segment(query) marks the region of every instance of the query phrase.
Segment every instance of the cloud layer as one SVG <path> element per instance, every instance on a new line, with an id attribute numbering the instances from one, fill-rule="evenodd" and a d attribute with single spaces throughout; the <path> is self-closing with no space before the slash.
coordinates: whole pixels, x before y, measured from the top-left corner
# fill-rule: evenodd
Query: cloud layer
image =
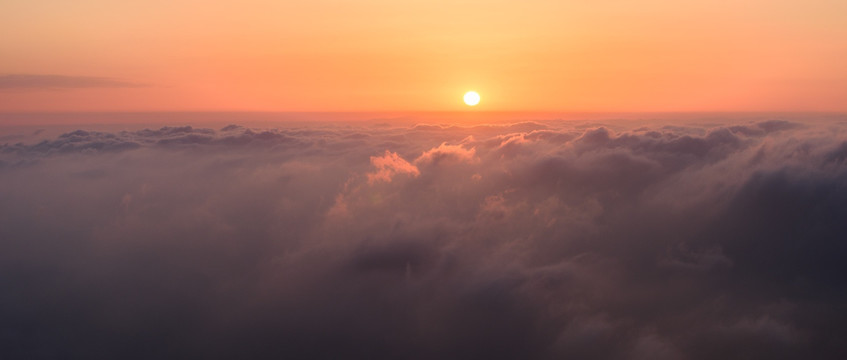
<path id="1" fill-rule="evenodd" d="M 745 359 L 844 358 L 847 293 L 847 137 L 844 122 L 726 121 L 720 124 L 673 126 L 667 124 L 540 122 L 468 127 L 433 125 L 402 127 L 343 124 L 255 129 L 234 125 L 215 130 L 185 126 L 122 132 L 74 131 L 37 143 L 6 143 L 0 147 L 0 269 L 0 349 L 13 358 L 163 358 L 546 359 L 577 358 L 628 359 Z"/>

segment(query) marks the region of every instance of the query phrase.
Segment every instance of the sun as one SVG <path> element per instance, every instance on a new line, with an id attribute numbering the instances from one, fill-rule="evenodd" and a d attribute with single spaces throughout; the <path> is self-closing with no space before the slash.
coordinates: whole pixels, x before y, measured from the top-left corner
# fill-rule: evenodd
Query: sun
<path id="1" fill-rule="evenodd" d="M 470 91 L 464 94 L 464 101 L 467 105 L 472 106 L 473 106 L 477 105 L 480 101 L 480 96 L 477 92 L 473 91 Z"/>

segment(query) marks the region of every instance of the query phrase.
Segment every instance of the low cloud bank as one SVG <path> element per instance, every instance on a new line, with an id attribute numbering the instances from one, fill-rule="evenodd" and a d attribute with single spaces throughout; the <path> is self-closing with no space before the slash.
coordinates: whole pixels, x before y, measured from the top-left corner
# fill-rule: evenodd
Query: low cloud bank
<path id="1" fill-rule="evenodd" d="M 39 143 L 0 143 L 0 330 L 0 349 L 11 358 L 159 358 L 549 359 L 572 358 L 635 359 L 839 359 L 847 355 L 847 308 L 847 140 L 844 123 L 767 121 L 705 125 L 536 123 L 470 127 L 431 125 L 399 127 L 346 124 L 251 129 L 235 125 L 215 130 L 187 126 L 116 132 L 77 130 Z"/>

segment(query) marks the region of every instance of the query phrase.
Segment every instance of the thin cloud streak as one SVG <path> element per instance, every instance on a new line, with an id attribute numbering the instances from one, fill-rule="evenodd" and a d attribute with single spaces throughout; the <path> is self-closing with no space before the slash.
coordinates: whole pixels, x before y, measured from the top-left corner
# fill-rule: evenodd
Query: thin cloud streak
<path id="1" fill-rule="evenodd" d="M 9 90 L 39 90 L 62 89 L 101 88 L 136 88 L 150 86 L 145 84 L 127 81 L 120 79 L 107 77 L 85 76 L 76 76 L 45 74 L 9 74 L 5 75 L 0 75 L 0 89 Z"/>

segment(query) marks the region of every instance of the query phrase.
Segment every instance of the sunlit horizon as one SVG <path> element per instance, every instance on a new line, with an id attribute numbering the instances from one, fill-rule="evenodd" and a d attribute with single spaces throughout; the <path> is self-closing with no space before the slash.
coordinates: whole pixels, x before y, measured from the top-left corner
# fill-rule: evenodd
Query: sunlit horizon
<path id="1" fill-rule="evenodd" d="M 53 2 L 37 1 L 11 1 L 0 15 L 0 50 L 0 111 L 393 111 L 460 110 L 467 107 L 456 99 L 471 88 L 485 95 L 480 108 L 501 111 L 847 111 L 847 68 L 841 65 L 847 55 L 846 4 L 840 1 L 816 0 L 806 2 L 746 0 L 733 2 L 649 0 L 606 3 L 479 1 L 427 1 L 397 2 L 385 0 L 354 2 L 335 0 L 218 2 L 201 6 L 191 0 L 139 4 L 96 0 Z"/>

